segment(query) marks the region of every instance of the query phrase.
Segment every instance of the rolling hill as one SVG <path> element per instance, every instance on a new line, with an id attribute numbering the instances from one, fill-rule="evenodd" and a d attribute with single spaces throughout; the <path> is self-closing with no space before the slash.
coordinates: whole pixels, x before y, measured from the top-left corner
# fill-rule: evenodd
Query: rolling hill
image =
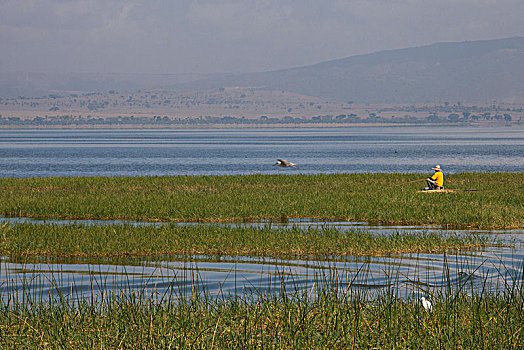
<path id="1" fill-rule="evenodd" d="M 402 103 L 452 101 L 484 102 L 493 100 L 520 103 L 524 102 L 524 37 L 506 39 L 452 43 L 441 43 L 420 47 L 386 51 L 350 57 L 297 68 L 252 74 L 245 74 L 197 81 L 175 86 L 180 89 L 190 88 L 194 89 L 211 88 L 222 86 L 242 86 L 263 87 L 274 90 L 283 90 L 312 96 L 340 101 L 354 101 L 358 103 Z"/>
<path id="2" fill-rule="evenodd" d="M 463 42 L 439 43 L 426 46 L 384 51 L 329 61 L 302 67 L 266 72 L 239 74 L 192 75 L 118 74 L 84 74 L 0 73 L 0 96 L 7 97 L 43 95 L 65 91 L 106 92 L 110 90 L 129 91 L 140 89 L 170 89 L 179 91 L 190 90 L 206 90 L 224 87 L 248 87 L 260 89 L 279 90 L 340 102 L 373 103 L 403 103 L 457 101 L 469 103 L 493 101 L 515 103 L 524 103 L 524 37 Z"/>

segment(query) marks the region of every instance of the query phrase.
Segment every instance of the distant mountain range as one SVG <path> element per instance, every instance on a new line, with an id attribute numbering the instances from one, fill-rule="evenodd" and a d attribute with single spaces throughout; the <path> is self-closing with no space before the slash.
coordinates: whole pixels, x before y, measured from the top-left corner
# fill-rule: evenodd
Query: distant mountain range
<path id="1" fill-rule="evenodd" d="M 363 103 L 401 103 L 457 101 L 464 102 L 505 102 L 524 103 L 524 36 L 504 39 L 433 44 L 426 46 L 384 51 L 329 61 L 307 66 L 260 73 L 203 75 L 95 74 L 50 74 L 22 73 L 0 74 L 0 96 L 11 96 L 45 94 L 55 91 L 81 91 L 104 92 L 110 90 L 163 89 L 186 90 L 205 90 L 224 87 L 251 87 L 287 91 L 335 101 Z"/>
<path id="2" fill-rule="evenodd" d="M 212 77 L 214 75 L 190 74 L 126 74 L 94 73 L 42 73 L 26 72 L 0 73 L 0 97 L 17 97 L 21 96 L 32 97 L 38 97 L 56 94 L 86 92 L 99 92 L 106 93 L 112 90 L 121 91 L 153 90 L 166 88 L 173 85 L 191 81 L 195 81 Z"/>

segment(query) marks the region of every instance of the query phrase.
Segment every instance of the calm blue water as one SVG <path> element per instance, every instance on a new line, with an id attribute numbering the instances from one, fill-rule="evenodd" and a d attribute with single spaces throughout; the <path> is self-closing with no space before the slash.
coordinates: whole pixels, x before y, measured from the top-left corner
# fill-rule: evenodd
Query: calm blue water
<path id="1" fill-rule="evenodd" d="M 335 260 L 327 257 L 323 260 L 285 260 L 263 257 L 207 256 L 172 256 L 157 260 L 150 260 L 146 258 L 99 259 L 23 258 L 16 259 L 0 258 L 0 304 L 11 304 L 15 301 L 59 299 L 63 296 L 74 301 L 87 300 L 92 296 L 97 299 L 111 295 L 136 292 L 146 296 L 155 296 L 159 299 L 174 292 L 174 299 L 190 297 L 196 281 L 200 292 L 205 290 L 212 296 L 242 296 L 263 295 L 282 292 L 282 285 L 288 293 L 310 291 L 323 283 L 336 283 L 342 292 L 349 287 L 351 292 L 364 293 L 371 297 L 381 294 L 389 289 L 402 298 L 460 293 L 473 294 L 507 294 L 521 290 L 524 270 L 522 252 L 508 247 L 487 247 L 480 250 L 454 254 L 406 254 L 399 256 L 342 256 Z"/>
<path id="2" fill-rule="evenodd" d="M 435 164 L 440 164 L 446 173 L 470 171 L 501 171 L 518 172 L 524 170 L 524 126 L 507 127 L 380 127 L 271 129 L 185 130 L 0 130 L 0 177 L 91 176 L 128 176 L 268 174 L 382 172 L 415 172 L 428 173 Z M 299 165 L 299 169 L 273 167 L 277 158 L 287 159 Z"/>
<path id="3" fill-rule="evenodd" d="M 413 172 L 430 173 L 434 164 L 440 164 L 446 173 L 470 171 L 501 171 L 518 172 L 524 170 L 524 127 L 476 128 L 450 127 L 360 127 L 356 128 L 222 130 L 0 130 L 0 177 L 185 175 L 335 173 L 370 172 Z M 488 247 L 477 251 L 457 252 L 451 255 L 425 254 L 384 257 L 341 257 L 319 261 L 289 260 L 282 261 L 269 258 L 229 257 L 169 257 L 155 261 L 138 258 L 131 261 L 94 260 L 27 259 L 21 262 L 0 256 L 0 303 L 12 303 L 14 297 L 23 299 L 29 295 L 56 298 L 62 295 L 75 299 L 90 298 L 94 284 L 98 297 L 107 293 L 131 290 L 162 295 L 175 286 L 180 290 L 175 294 L 189 293 L 196 277 L 211 294 L 241 294 L 252 288 L 257 293 L 278 290 L 283 282 L 291 290 L 309 290 L 317 286 L 315 276 L 325 273 L 347 284 L 350 280 L 352 288 L 378 292 L 395 285 L 403 296 L 437 293 L 447 287 L 449 276 L 453 288 L 465 292 L 502 292 L 510 290 L 524 278 L 524 241 L 523 232 L 492 232 L 509 243 L 507 247 Z M 423 229 L 400 227 L 361 227 L 365 229 L 382 233 Z M 299 169 L 284 169 L 272 166 L 277 158 L 287 159 L 299 165 Z M 442 228 L 422 228 L 429 231 Z"/>

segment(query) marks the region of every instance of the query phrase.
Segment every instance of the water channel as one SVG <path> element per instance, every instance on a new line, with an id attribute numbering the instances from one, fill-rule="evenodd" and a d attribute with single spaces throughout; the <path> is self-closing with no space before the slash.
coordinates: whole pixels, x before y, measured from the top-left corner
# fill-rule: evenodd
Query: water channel
<path id="1" fill-rule="evenodd" d="M 199 292 L 214 297 L 266 295 L 272 293 L 309 293 L 322 284 L 336 284 L 340 291 L 363 293 L 371 297 L 389 291 L 402 298 L 418 297 L 422 295 L 440 295 L 448 293 L 508 293 L 522 285 L 524 278 L 524 229 L 502 230 L 450 230 L 440 227 L 370 225 L 362 222 L 339 222 L 300 220 L 291 220 L 287 222 L 270 222 L 272 227 L 294 226 L 303 228 L 332 226 L 342 230 L 365 230 L 378 235 L 407 232 L 425 232 L 436 231 L 444 235 L 481 234 L 497 239 L 500 244 L 475 250 L 461 251 L 444 254 L 406 254 L 391 256 L 330 256 L 313 260 L 234 256 L 170 256 L 150 258 L 85 259 L 35 258 L 13 258 L 3 257 L 0 261 L 0 298 L 4 303 L 23 302 L 63 298 L 77 301 L 122 293 L 135 293 L 145 296 L 155 296 L 159 300 L 185 298 Z M 5 222 L 13 224 L 24 222 L 56 224 L 82 223 L 89 225 L 113 224 L 160 225 L 164 223 L 125 222 L 117 220 L 105 221 L 60 220 L 20 218 L 0 218 L 0 225 Z M 229 225 L 268 225 L 267 221 Z M 178 223 L 184 225 L 195 223 Z"/>

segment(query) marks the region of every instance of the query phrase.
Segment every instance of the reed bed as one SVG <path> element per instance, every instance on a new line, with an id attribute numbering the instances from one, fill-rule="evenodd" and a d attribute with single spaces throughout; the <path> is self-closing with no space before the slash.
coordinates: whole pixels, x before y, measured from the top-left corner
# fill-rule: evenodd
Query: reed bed
<path id="1" fill-rule="evenodd" d="M 408 233 L 400 232 L 384 235 L 373 234 L 367 231 L 355 230 L 342 231 L 332 227 L 302 229 L 298 227 L 284 228 L 272 228 L 269 224 L 264 226 L 221 225 L 211 224 L 184 225 L 166 224 L 154 226 L 110 225 L 54 224 L 13 224 L 5 223 L 0 226 L 0 255 L 11 256 L 75 256 L 90 257 L 121 256 L 182 255 L 239 255 L 276 257 L 289 256 L 308 257 L 354 255 L 377 255 L 407 253 L 427 253 L 452 251 L 498 244 L 484 235 L 462 234 L 443 234 L 432 231 Z"/>
<path id="2" fill-rule="evenodd" d="M 370 299 L 362 289 L 352 289 L 351 282 L 354 276 L 343 282 L 333 279 L 329 273 L 322 275 L 316 275 L 314 286 L 306 290 L 293 290 L 289 283 L 281 283 L 278 293 L 259 293 L 212 297 L 207 293 L 182 296 L 171 290 L 161 295 L 128 291 L 105 298 L 89 298 L 78 301 L 58 288 L 58 297 L 34 303 L 13 301 L 8 305 L 3 301 L 0 310 L 0 348 L 48 349 L 61 348 L 133 349 L 254 348 L 294 349 L 299 348 L 376 348 L 399 349 L 411 348 L 514 349 L 524 346 L 524 295 L 521 281 L 499 294 L 468 293 L 468 285 L 453 289 L 449 285 L 441 292 L 432 294 L 418 289 L 408 298 L 400 299 L 393 289 L 387 289 Z M 424 294 L 432 301 L 432 310 L 427 310 L 421 305 L 419 297 Z M 193 285 L 187 288 L 199 289 Z"/>
<path id="3" fill-rule="evenodd" d="M 446 188 L 463 189 L 478 189 L 478 191 L 424 194 L 417 191 L 426 184 L 422 180 L 427 175 L 415 174 L 386 174 L 278 175 L 138 177 L 98 177 L 0 178 L 0 214 L 5 216 L 52 217 L 80 219 L 130 219 L 150 221 L 201 221 L 206 222 L 251 220 L 255 219 L 310 218 L 335 219 L 401 224 L 444 225 L 456 227 L 501 228 L 522 227 L 524 214 L 524 184 L 521 173 L 462 173 L 447 175 Z"/>

